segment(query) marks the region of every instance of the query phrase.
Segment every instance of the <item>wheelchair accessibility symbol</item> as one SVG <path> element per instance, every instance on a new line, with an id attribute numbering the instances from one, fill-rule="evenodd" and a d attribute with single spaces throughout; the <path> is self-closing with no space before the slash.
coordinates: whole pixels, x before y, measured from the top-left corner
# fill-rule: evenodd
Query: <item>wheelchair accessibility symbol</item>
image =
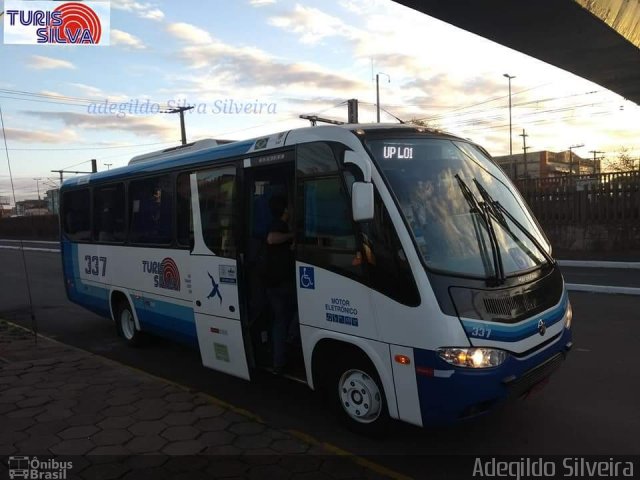
<path id="1" fill-rule="evenodd" d="M 300 288 L 309 289 L 315 289 L 314 268 L 312 267 L 299 267 L 299 278 Z"/>

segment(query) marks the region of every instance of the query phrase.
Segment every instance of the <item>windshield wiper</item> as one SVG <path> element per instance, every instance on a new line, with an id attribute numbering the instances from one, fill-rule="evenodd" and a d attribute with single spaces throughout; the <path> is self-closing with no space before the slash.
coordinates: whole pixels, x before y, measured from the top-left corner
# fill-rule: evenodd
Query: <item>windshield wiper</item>
<path id="1" fill-rule="evenodd" d="M 470 208 L 470 212 L 472 215 L 474 228 L 479 247 L 486 272 L 490 271 L 487 250 L 483 235 L 479 228 L 476 215 L 480 217 L 485 223 L 488 234 L 492 252 L 493 268 L 494 280 L 496 285 L 500 285 L 505 282 L 505 278 L 501 255 L 498 243 L 486 202 L 480 203 L 468 186 L 457 173 L 455 177 L 462 193 Z"/>
<path id="2" fill-rule="evenodd" d="M 555 264 L 555 262 L 546 250 L 529 230 L 524 226 L 498 201 L 494 199 L 478 180 L 474 177 L 473 181 L 482 198 L 484 203 L 498 221 L 513 238 L 520 243 L 521 247 L 525 248 L 530 256 L 534 255 L 522 242 L 514 232 L 510 228 L 504 217 L 505 215 L 532 242 L 544 257 L 549 264 Z"/>

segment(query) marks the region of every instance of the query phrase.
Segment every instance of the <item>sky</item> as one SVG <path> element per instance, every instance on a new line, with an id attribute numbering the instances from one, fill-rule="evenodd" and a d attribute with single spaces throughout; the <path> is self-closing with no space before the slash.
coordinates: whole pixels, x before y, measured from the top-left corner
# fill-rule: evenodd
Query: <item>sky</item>
<path id="1" fill-rule="evenodd" d="M 179 116 L 157 112 L 170 106 L 195 104 L 196 108 L 185 115 L 188 141 L 209 138 L 244 139 L 310 125 L 298 115 L 313 114 L 346 121 L 346 99 L 359 99 L 361 122 L 375 121 L 375 73 L 379 73 L 383 122 L 421 118 L 430 124 L 479 143 L 494 155 L 509 154 L 508 80 L 502 74 L 512 74 L 513 152 L 522 152 L 522 130 L 526 128 L 528 150 L 564 151 L 571 145 L 585 144 L 574 152 L 587 158 L 594 149 L 612 158 L 623 148 L 640 158 L 640 107 L 594 83 L 388 0 L 180 0 L 111 0 L 110 5 L 110 46 L 0 45 L 0 104 L 17 199 L 34 198 L 59 184 L 58 169 L 89 171 L 91 158 L 96 158 L 99 170 L 126 165 L 132 156 L 180 144 Z M 9 166 L 4 148 L 0 148 L 0 196 L 11 196 Z M 104 112 L 105 102 L 126 110 L 116 115 Z M 153 113 L 134 112 L 147 102 Z"/>

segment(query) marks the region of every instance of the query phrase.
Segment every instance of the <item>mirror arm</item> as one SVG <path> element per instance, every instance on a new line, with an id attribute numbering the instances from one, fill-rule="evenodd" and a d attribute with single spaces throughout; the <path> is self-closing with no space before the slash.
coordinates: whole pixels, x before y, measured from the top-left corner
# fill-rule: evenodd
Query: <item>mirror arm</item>
<path id="1" fill-rule="evenodd" d="M 362 156 L 351 150 L 347 150 L 344 154 L 344 164 L 352 164 L 358 167 L 362 173 L 364 182 L 370 183 L 372 178 L 372 166 L 371 161 L 367 158 Z"/>

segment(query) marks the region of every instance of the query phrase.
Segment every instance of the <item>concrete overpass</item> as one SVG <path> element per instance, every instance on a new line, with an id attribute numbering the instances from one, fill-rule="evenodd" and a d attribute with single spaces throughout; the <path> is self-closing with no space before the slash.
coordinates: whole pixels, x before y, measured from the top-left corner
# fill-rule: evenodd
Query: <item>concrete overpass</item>
<path id="1" fill-rule="evenodd" d="M 596 83 L 640 105 L 640 0 L 394 0 L 399 3 L 534 57 Z"/>

